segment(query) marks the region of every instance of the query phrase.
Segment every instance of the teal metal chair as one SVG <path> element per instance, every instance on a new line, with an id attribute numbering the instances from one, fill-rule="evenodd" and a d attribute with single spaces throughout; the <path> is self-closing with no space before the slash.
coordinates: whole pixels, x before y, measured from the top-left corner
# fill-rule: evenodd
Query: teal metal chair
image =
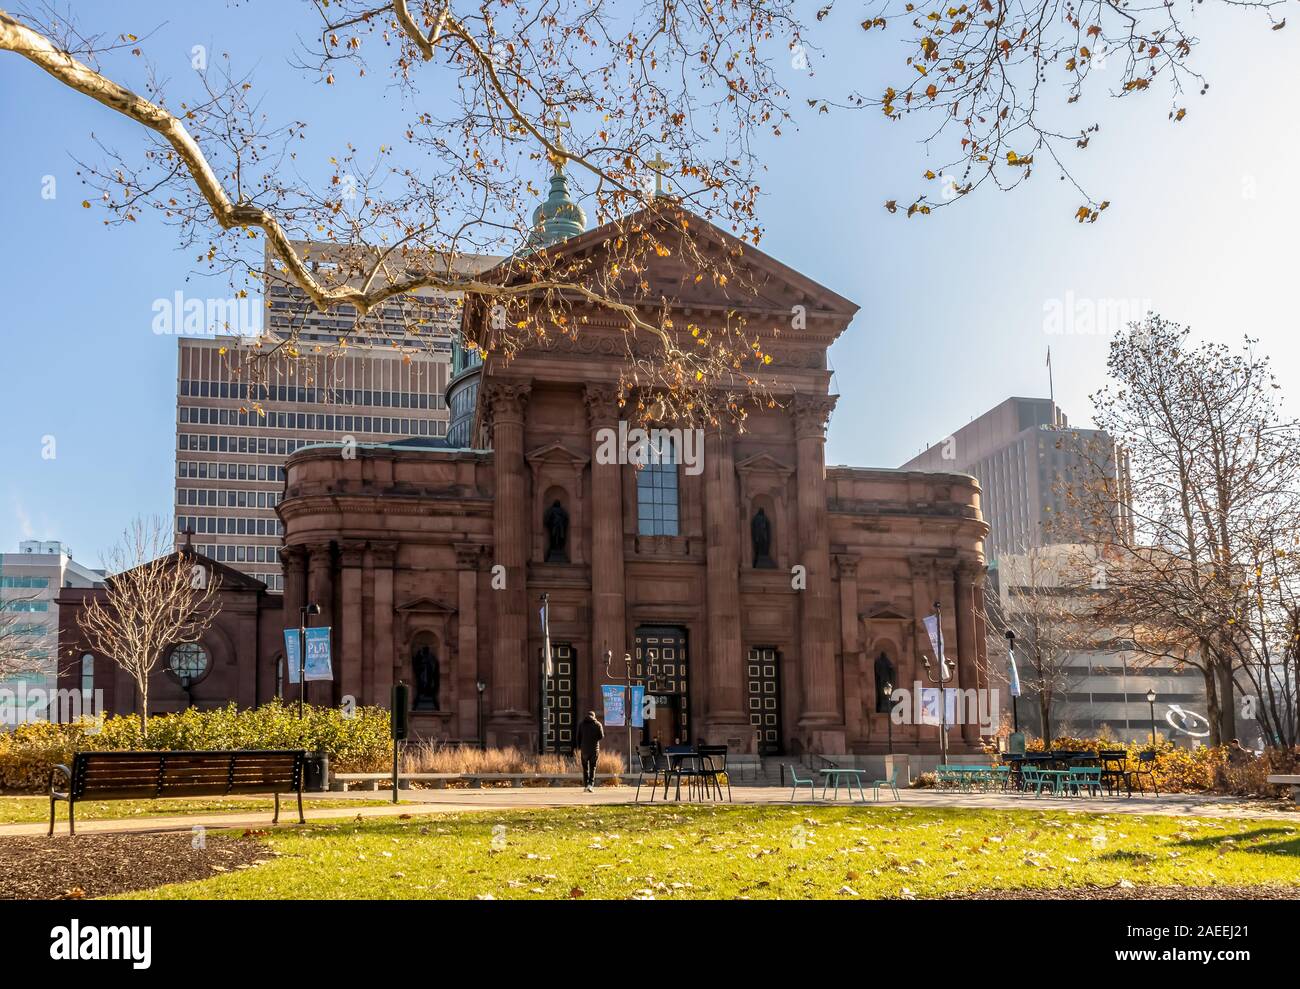
<path id="1" fill-rule="evenodd" d="M 873 801 L 879 801 L 879 791 L 882 786 L 886 786 L 892 791 L 895 800 L 901 800 L 897 786 L 898 778 L 900 770 L 898 766 L 894 766 L 893 770 L 888 778 L 873 781 L 869 784 L 873 787 Z"/>
<path id="2" fill-rule="evenodd" d="M 810 792 L 810 799 L 816 800 L 815 781 L 811 777 L 807 779 L 800 779 L 793 764 L 787 764 L 787 769 L 789 770 L 792 782 L 792 794 L 789 801 L 793 802 L 796 798 L 799 786 L 808 785 Z"/>
<path id="3" fill-rule="evenodd" d="M 1052 794 L 1056 794 L 1056 777 L 1052 774 L 1041 769 L 1033 767 L 1023 767 L 1022 772 L 1025 791 L 1033 790 L 1036 796 L 1041 796 L 1044 786 L 1048 787 Z"/>
<path id="4" fill-rule="evenodd" d="M 1071 767 L 1064 781 L 1064 788 L 1067 795 L 1072 792 L 1078 795 L 1088 794 L 1100 796 L 1102 789 L 1102 767 Z"/>

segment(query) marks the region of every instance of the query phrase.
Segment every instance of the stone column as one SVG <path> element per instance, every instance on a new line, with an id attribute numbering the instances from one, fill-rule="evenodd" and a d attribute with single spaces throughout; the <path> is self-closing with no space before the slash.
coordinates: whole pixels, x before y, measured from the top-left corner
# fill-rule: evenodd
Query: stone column
<path id="1" fill-rule="evenodd" d="M 285 628 L 296 628 L 299 621 L 300 609 L 306 602 L 307 580 L 307 554 L 302 546 L 286 546 L 281 548 L 280 553 L 284 574 L 284 586 L 282 623 Z M 282 672 L 283 678 L 282 683 L 283 697 L 287 700 L 293 693 L 289 684 L 289 673 L 286 665 Z M 270 693 L 274 692 L 280 670 L 271 670 Z M 271 654 L 273 658 L 283 652 L 283 644 Z"/>
<path id="2" fill-rule="evenodd" d="M 374 581 L 374 612 L 371 625 L 372 655 L 372 667 L 366 687 L 369 703 L 387 707 L 391 701 L 391 688 L 398 674 L 394 656 L 395 647 L 394 638 L 394 567 L 397 543 L 388 541 L 371 541 L 369 545 Z"/>
<path id="3" fill-rule="evenodd" d="M 835 401 L 831 397 L 795 398 L 794 407 L 797 460 L 798 563 L 806 569 L 806 588 L 800 595 L 800 626 L 802 705 L 799 726 L 809 750 L 826 753 L 845 751 L 843 719 L 839 708 L 831 608 L 831 582 L 824 465 L 825 426 Z"/>
<path id="4" fill-rule="evenodd" d="M 840 639 L 846 732 L 848 740 L 870 738 L 872 718 L 863 718 L 861 679 L 863 663 L 858 610 L 858 583 L 857 579 L 858 557 L 851 555 L 837 555 L 835 559 L 839 585 Z"/>
<path id="5" fill-rule="evenodd" d="M 976 690 L 980 687 L 978 669 L 977 611 L 975 598 L 977 578 L 984 568 L 975 563 L 964 561 L 958 565 L 955 575 L 956 616 L 958 649 L 958 680 L 963 692 Z M 961 730 L 962 739 L 970 746 L 977 747 L 979 743 L 979 727 L 975 719 L 978 709 L 971 710 L 968 700 Z M 969 697 L 979 698 L 977 694 L 964 694 Z"/>
<path id="6" fill-rule="evenodd" d="M 458 627 L 456 668 L 457 672 L 456 689 L 458 724 L 457 734 L 462 739 L 478 739 L 477 709 L 478 701 L 477 683 L 479 678 L 478 661 L 478 571 L 482 547 L 472 544 L 456 545 L 458 580 L 457 615 Z"/>
<path id="7" fill-rule="evenodd" d="M 932 613 L 934 600 L 932 584 L 933 572 L 933 560 L 923 557 L 911 557 L 909 563 L 912 586 L 913 612 L 914 618 L 910 652 L 912 659 L 911 666 L 907 673 L 907 680 L 902 685 L 911 691 L 931 686 L 926 678 L 921 657 L 931 649 L 922 621 L 923 617 Z M 914 720 L 907 730 L 917 752 L 923 748 L 937 754 L 939 749 L 938 743 L 939 729 L 922 726 Z M 917 709 L 918 699 L 913 697 L 913 715 Z M 900 680 L 903 672 L 900 668 Z"/>
<path id="8" fill-rule="evenodd" d="M 364 541 L 348 540 L 340 544 L 341 627 L 335 635 L 335 640 L 341 643 L 338 654 L 333 657 L 334 676 L 341 697 L 351 696 L 357 704 L 366 703 L 364 687 L 362 652 L 363 632 L 362 569 L 365 547 Z"/>
<path id="9" fill-rule="evenodd" d="M 596 456 L 599 448 L 598 430 L 618 428 L 617 388 L 606 385 L 587 385 L 585 395 L 591 432 L 592 451 L 591 468 L 591 573 L 593 606 L 589 666 L 593 676 L 604 668 L 604 650 L 611 650 L 618 670 L 624 653 L 631 650 L 626 639 L 624 551 L 623 534 L 622 465 L 599 463 Z"/>
<path id="10" fill-rule="evenodd" d="M 495 554 L 493 564 L 505 567 L 506 588 L 494 591 L 496 608 L 495 646 L 490 687 L 492 695 L 492 717 L 488 733 L 490 743 L 517 745 L 527 748 L 534 745 L 538 726 L 530 714 L 527 647 L 528 613 L 526 574 L 529 519 L 524 452 L 524 412 L 530 387 L 526 382 L 488 381 L 483 387 L 491 422 L 496 488 L 493 523 Z"/>
<path id="11" fill-rule="evenodd" d="M 747 748 L 753 744 L 753 731 L 745 706 L 746 679 L 740 626 L 738 489 L 734 452 L 734 429 L 726 423 L 706 433 L 704 470 L 705 478 L 706 595 L 708 630 L 707 679 L 708 701 L 705 736 L 712 742 Z"/>
<path id="12" fill-rule="evenodd" d="M 333 626 L 334 581 L 333 572 L 332 546 L 328 541 L 308 545 L 309 556 L 306 604 L 315 603 L 321 607 L 321 614 L 310 619 L 313 626 Z M 306 684 L 306 699 L 312 703 L 333 703 L 333 691 L 329 683 Z M 338 646 L 338 634 L 331 634 L 331 654 L 335 653 Z M 293 624 L 299 623 L 301 614 L 293 614 L 290 619 Z M 335 673 L 337 677 L 337 657 L 335 657 Z"/>

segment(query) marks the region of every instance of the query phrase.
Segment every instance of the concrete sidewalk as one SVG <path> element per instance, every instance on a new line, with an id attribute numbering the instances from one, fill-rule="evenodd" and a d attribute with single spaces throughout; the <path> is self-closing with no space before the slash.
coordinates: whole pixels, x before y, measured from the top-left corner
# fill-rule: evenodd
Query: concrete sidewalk
<path id="1" fill-rule="evenodd" d="M 1180 816 L 1231 819 L 1267 819 L 1284 821 L 1300 827 L 1300 812 L 1281 804 L 1216 796 L 1196 795 L 1073 798 L 996 793 L 958 793 L 930 790 L 900 790 L 901 800 L 894 802 L 884 790 L 879 805 L 868 800 L 871 807 L 939 808 L 970 808 L 988 810 L 1062 810 L 1083 813 Z M 308 808 L 305 815 L 309 823 L 346 820 L 485 811 L 531 810 L 558 807 L 626 804 L 633 802 L 634 787 L 603 787 L 590 794 L 578 788 L 520 788 L 401 791 L 402 803 L 389 806 L 347 806 L 353 802 L 376 799 L 375 793 L 331 794 L 338 806 Z M 271 825 L 271 811 L 86 821 L 78 824 L 78 833 L 128 833 L 221 828 L 268 830 L 296 826 L 298 820 L 290 802 L 282 807 L 280 825 Z M 778 787 L 733 787 L 735 804 L 789 806 L 790 790 Z M 0 835 L 44 835 L 48 824 L 43 823 L 0 825 Z M 830 805 L 831 801 L 808 800 L 804 789 L 798 806 Z M 861 801 L 849 801 L 842 793 L 836 805 L 863 807 Z M 66 816 L 62 816 L 54 834 L 67 836 Z M 648 790 L 642 787 L 641 802 L 649 805 Z M 659 791 L 653 804 L 665 803 Z"/>

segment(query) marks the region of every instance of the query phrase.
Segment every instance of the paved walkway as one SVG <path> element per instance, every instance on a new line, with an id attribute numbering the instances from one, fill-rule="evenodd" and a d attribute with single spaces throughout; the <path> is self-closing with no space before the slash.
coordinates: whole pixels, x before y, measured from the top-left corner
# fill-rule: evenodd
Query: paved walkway
<path id="1" fill-rule="evenodd" d="M 879 806 L 1065 810 L 1086 813 L 1150 814 L 1238 819 L 1279 819 L 1300 826 L 1300 811 L 1277 803 L 1200 795 L 1073 798 L 996 793 L 957 793 L 929 790 L 900 790 L 901 800 L 895 803 L 884 790 Z M 374 801 L 379 794 L 368 792 L 312 794 L 314 802 L 329 801 L 337 806 L 309 808 L 304 816 L 310 821 L 489 811 L 498 811 L 632 803 L 634 791 L 632 787 L 602 787 L 590 794 L 576 787 L 537 788 L 403 790 L 401 804 L 386 806 L 347 806 L 360 801 Z M 192 829 L 196 827 L 272 829 L 270 810 L 262 811 L 78 822 L 78 833 L 128 833 Z M 789 805 L 790 790 L 779 787 L 733 787 L 734 803 Z M 45 834 L 48 824 L 44 823 L 0 825 L 0 836 Z M 282 808 L 280 828 L 294 826 L 297 821 L 289 803 Z M 831 801 L 809 801 L 804 790 L 798 803 L 804 806 L 825 805 Z M 67 835 L 66 817 L 56 827 L 56 835 Z M 841 794 L 838 805 L 862 807 L 860 802 L 852 803 Z M 647 803 L 647 789 L 641 789 L 642 803 Z M 662 804 L 662 792 L 654 803 Z"/>

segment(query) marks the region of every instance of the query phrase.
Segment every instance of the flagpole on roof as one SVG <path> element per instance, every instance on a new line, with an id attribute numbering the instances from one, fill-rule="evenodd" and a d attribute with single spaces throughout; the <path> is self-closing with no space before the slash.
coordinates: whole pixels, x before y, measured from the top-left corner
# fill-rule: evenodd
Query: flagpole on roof
<path id="1" fill-rule="evenodd" d="M 1049 400 L 1051 404 L 1052 412 L 1052 424 L 1054 428 L 1058 425 L 1056 408 L 1054 400 L 1054 386 L 1050 344 L 1047 349 L 1047 353 L 1046 366 L 1048 370 L 1049 378 Z"/>

